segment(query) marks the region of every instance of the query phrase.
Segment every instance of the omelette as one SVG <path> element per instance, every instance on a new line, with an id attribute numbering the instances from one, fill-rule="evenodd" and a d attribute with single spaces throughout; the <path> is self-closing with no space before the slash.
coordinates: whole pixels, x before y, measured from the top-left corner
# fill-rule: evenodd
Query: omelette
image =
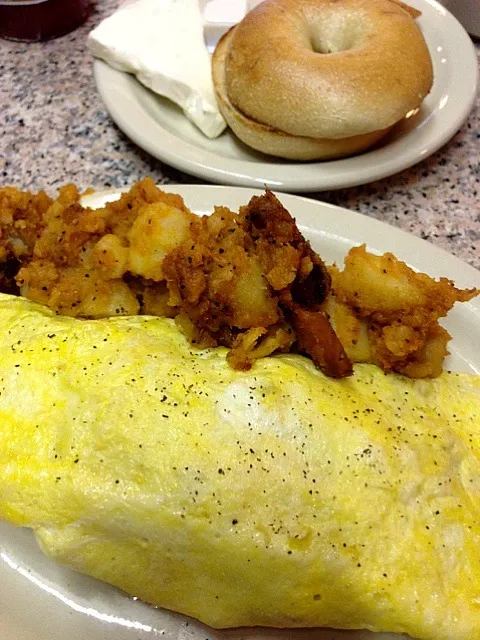
<path id="1" fill-rule="evenodd" d="M 146 316 L 120 317 L 89 321 L 63 317 L 22 298 L 0 294 L 0 517 L 15 525 L 32 528 L 43 551 L 55 560 L 120 588 L 149 603 L 192 616 L 216 628 L 243 626 L 300 627 L 319 626 L 405 633 L 421 640 L 474 640 L 480 638 L 480 377 L 445 373 L 435 380 L 414 380 L 381 371 L 373 365 L 357 365 L 352 377 L 337 380 L 326 377 L 306 358 L 292 354 L 260 359 L 248 373 L 228 367 L 225 348 L 195 350 L 170 319 Z"/>

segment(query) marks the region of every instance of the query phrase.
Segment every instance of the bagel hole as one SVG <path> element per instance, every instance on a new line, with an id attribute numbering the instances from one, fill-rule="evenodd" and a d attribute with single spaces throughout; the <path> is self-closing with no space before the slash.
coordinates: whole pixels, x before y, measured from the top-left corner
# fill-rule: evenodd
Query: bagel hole
<path id="1" fill-rule="evenodd" d="M 329 54 L 337 51 L 332 51 L 330 44 L 326 42 L 320 37 L 314 35 L 310 37 L 310 42 L 313 52 L 323 54 Z"/>
<path id="2" fill-rule="evenodd" d="M 325 20 L 312 24 L 309 30 L 309 35 L 310 45 L 314 53 L 325 54 L 334 54 L 349 50 L 358 45 L 359 35 L 358 30 L 358 26 L 347 17 L 340 15 L 333 17 L 331 15 L 329 20 Z"/>
<path id="3" fill-rule="evenodd" d="M 332 42 L 331 40 L 325 39 L 320 36 L 316 35 L 312 35 L 310 39 L 310 43 L 313 51 L 320 54 L 329 54 L 338 53 L 342 51 L 345 51 L 351 48 L 351 43 L 339 42 Z"/>

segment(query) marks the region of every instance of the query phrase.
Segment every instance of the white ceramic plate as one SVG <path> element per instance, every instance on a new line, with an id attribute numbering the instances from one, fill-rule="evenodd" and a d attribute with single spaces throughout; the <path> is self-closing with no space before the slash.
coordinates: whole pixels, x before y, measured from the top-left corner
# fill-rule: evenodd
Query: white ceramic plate
<path id="1" fill-rule="evenodd" d="M 419 23 L 428 44 L 434 67 L 434 83 L 432 91 L 423 103 L 419 113 L 398 125 L 378 147 L 363 154 L 349 158 L 325 162 L 296 163 L 267 156 L 249 149 L 228 130 L 215 140 L 209 140 L 187 120 L 174 104 L 148 90 L 131 75 L 117 71 L 98 59 L 94 64 L 95 79 L 102 98 L 113 119 L 124 133 L 153 156 L 185 172 L 216 183 L 261 187 L 265 184 L 276 190 L 298 192 L 343 188 L 366 183 L 394 174 L 426 158 L 449 140 L 462 125 L 472 107 L 476 93 L 478 70 L 477 60 L 471 40 L 459 22 L 435 0 L 411 0 L 410 4 L 422 11 Z"/>
<path id="2" fill-rule="evenodd" d="M 39 550 L 30 531 L 15 528 L 0 522 L 0 640 L 150 640 L 162 636 L 167 640 L 401 640 L 400 636 L 363 632 L 347 632 L 327 630 L 246 630 L 216 631 L 186 617 L 150 607 L 109 586 L 60 566 L 46 558 Z M 280 197 L 316 250 L 328 261 L 340 261 L 351 246 L 365 242 L 372 251 L 392 251 L 414 267 L 435 276 L 448 275 L 460 286 L 480 288 L 480 272 L 430 244 L 380 222 L 335 206 L 282 193 Z M 454 336 L 447 366 L 452 369 L 480 373 L 480 303 L 474 301 L 454 308 L 445 324 Z M 202 214 L 211 212 L 214 204 L 225 205 L 235 210 L 247 202 L 255 191 L 251 189 L 205 186 L 172 185 L 166 189 L 181 194 L 191 209 Z M 84 200 L 91 206 L 101 206 L 106 200 L 118 198 L 118 192 L 97 193 Z"/>

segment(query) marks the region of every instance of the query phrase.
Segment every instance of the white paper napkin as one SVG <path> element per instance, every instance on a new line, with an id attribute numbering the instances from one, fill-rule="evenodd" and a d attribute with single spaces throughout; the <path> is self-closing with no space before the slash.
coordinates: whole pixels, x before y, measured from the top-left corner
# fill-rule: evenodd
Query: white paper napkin
<path id="1" fill-rule="evenodd" d="M 88 36 L 88 46 L 91 53 L 116 69 L 136 75 L 139 81 L 155 92 L 170 99 L 181 107 L 188 118 L 208 137 L 213 138 L 221 134 L 226 125 L 217 105 L 212 82 L 210 59 L 204 39 L 204 25 L 202 13 L 206 8 L 207 2 L 198 0 L 129 0 L 120 9 L 100 23 Z M 235 14 L 235 22 L 243 16 L 240 0 L 240 14 Z M 215 14 L 217 19 L 220 14 L 218 5 Z M 230 4 L 237 0 L 221 0 Z M 229 28 L 227 22 L 222 30 Z M 247 8 L 244 2 L 243 14 Z"/>

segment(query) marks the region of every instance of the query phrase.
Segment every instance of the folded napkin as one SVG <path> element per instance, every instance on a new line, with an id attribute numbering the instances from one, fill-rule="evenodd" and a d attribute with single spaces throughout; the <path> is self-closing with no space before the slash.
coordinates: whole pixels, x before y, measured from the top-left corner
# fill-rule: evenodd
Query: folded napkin
<path id="1" fill-rule="evenodd" d="M 170 99 L 181 107 L 186 115 L 207 137 L 214 138 L 221 134 L 226 125 L 217 105 L 212 82 L 210 58 L 204 41 L 204 26 L 202 12 L 207 3 L 196 0 L 130 0 L 111 16 L 102 21 L 88 36 L 88 45 L 90 52 L 116 69 L 134 74 L 140 82 L 155 92 Z"/>

